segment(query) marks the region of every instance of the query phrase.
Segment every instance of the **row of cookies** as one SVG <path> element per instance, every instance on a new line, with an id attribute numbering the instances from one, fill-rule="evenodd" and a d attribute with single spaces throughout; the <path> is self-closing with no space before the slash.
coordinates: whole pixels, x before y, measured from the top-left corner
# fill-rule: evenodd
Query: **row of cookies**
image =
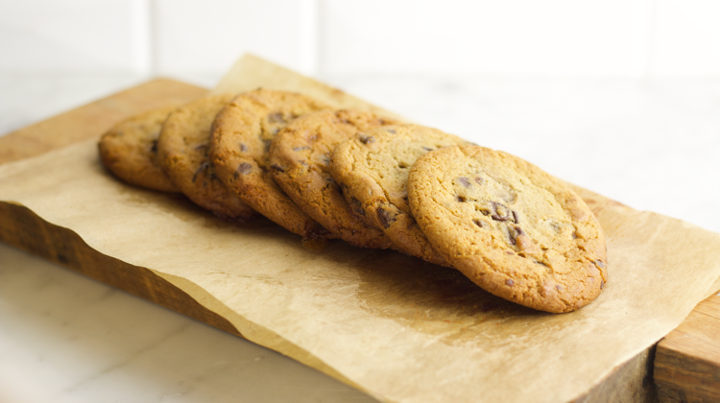
<path id="1" fill-rule="evenodd" d="M 300 94 L 260 89 L 236 96 L 220 96 L 201 99 L 169 113 L 165 108 L 124 122 L 104 136 L 99 146 L 103 163 L 120 178 L 133 184 L 165 191 L 180 190 L 196 203 L 223 217 L 242 220 L 254 218 L 256 211 L 306 239 L 340 238 L 357 247 L 390 248 L 448 267 L 456 267 L 477 284 L 496 295 L 533 308 L 553 312 L 565 312 L 579 308 L 595 298 L 606 281 L 604 243 L 599 225 L 582 201 L 557 180 L 516 157 L 477 146 L 436 129 L 402 123 L 368 113 L 335 109 Z M 135 147 L 135 158 L 127 149 Z"/>

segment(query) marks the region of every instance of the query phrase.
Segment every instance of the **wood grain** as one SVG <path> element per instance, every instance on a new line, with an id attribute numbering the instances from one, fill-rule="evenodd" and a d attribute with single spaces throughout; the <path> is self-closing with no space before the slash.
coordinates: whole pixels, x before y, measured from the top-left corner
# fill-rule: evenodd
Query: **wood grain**
<path id="1" fill-rule="evenodd" d="M 720 296 L 711 296 L 697 307 L 682 325 L 665 338 L 657 347 L 645 351 L 617 368 L 604 381 L 574 402 L 652 402 L 658 399 L 664 402 L 720 402 Z M 46 222 L 25 207 L 7 203 L 0 203 L 0 240 L 95 279 L 233 334 L 242 336 L 227 320 L 205 308 L 187 294 L 146 268 L 133 266 L 93 250 L 73 231 Z M 0 164 L 35 156 L 54 149 L 99 136 L 122 119 L 147 110 L 169 104 L 183 104 L 206 94 L 207 90 L 184 83 L 165 79 L 156 79 L 12 133 L 0 138 Z"/>
<path id="2" fill-rule="evenodd" d="M 674 402 L 701 403 L 720 402 L 720 296 L 714 295 L 699 304 L 679 327 L 674 330 L 658 344 L 655 360 L 654 376 L 660 402 Z"/>

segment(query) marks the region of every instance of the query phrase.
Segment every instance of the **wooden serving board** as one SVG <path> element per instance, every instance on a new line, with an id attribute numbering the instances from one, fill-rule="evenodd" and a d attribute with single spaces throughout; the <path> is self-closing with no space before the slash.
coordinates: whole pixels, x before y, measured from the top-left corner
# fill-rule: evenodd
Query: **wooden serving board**
<path id="1" fill-rule="evenodd" d="M 616 369 L 612 374 L 576 402 L 635 401 L 686 402 L 720 402 L 720 296 L 714 295 L 699 304 L 682 324 L 659 343 Z M 204 307 L 184 292 L 145 268 L 131 265 L 100 253 L 91 248 L 74 232 L 46 222 L 27 208 L 7 203 L 0 203 L 0 241 L 37 255 L 75 271 L 238 336 L 242 336 L 235 327 L 222 317 Z M 0 138 L 0 164 L 28 158 L 81 141 L 96 138 L 120 120 L 144 111 L 169 104 L 183 104 L 206 94 L 206 89 L 167 79 L 156 79 L 9 134 Z"/>

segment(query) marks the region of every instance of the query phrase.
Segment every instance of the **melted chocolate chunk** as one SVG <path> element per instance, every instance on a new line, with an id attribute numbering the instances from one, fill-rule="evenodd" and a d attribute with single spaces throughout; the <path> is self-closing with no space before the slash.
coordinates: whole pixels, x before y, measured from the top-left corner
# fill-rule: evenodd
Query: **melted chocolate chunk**
<path id="1" fill-rule="evenodd" d="M 247 148 L 245 144 L 241 143 L 239 144 L 241 152 L 246 152 L 247 150 Z"/>
<path id="2" fill-rule="evenodd" d="M 507 233 L 509 240 L 512 245 L 516 245 L 517 243 L 517 237 L 526 233 L 519 227 L 515 227 L 513 228 L 508 228 L 508 232 Z"/>
<path id="3" fill-rule="evenodd" d="M 509 240 L 512 246 L 517 244 L 516 237 L 512 232 L 513 231 L 508 230 L 508 231 L 507 235 Z"/>
<path id="4" fill-rule="evenodd" d="M 199 174 L 210 166 L 209 162 L 206 161 L 205 163 L 204 161 L 196 171 L 192 179 L 192 183 L 194 183 L 196 181 L 197 177 Z"/>
<path id="5" fill-rule="evenodd" d="M 357 198 L 353 197 L 351 198 L 351 202 L 350 204 L 352 209 L 355 213 L 356 214 L 361 216 L 365 216 L 365 212 L 360 201 Z M 345 188 L 345 185 L 341 185 L 342 188 Z"/>
<path id="6" fill-rule="evenodd" d="M 479 227 L 482 228 L 483 226 L 483 224 L 481 220 L 477 219 L 473 219 L 473 223 Z"/>
<path id="7" fill-rule="evenodd" d="M 466 202 L 466 198 L 463 196 L 461 196 L 457 195 L 456 197 L 456 201 L 461 202 Z"/>
<path id="8" fill-rule="evenodd" d="M 518 216 L 516 212 L 516 211 L 513 210 L 512 213 L 513 218 L 515 223 L 518 224 L 519 224 L 519 221 Z"/>
<path id="9" fill-rule="evenodd" d="M 382 223 L 384 228 L 386 229 L 396 220 L 393 214 L 391 217 L 391 213 L 381 207 L 380 206 L 377 210 L 377 214 L 378 218 L 381 222 Z"/>
<path id="10" fill-rule="evenodd" d="M 375 141 L 374 137 L 372 136 L 362 134 L 358 136 L 358 138 L 363 144 L 367 144 L 371 143 Z"/>
<path id="11" fill-rule="evenodd" d="M 596 266 L 600 267 L 601 269 L 605 269 L 606 267 L 605 263 L 600 260 L 597 260 L 594 262 Z"/>
<path id="12" fill-rule="evenodd" d="M 244 175 L 250 173 L 252 170 L 252 165 L 248 163 L 244 162 L 238 166 L 238 167 L 234 175 L 236 179 L 240 174 Z"/>
<path id="13" fill-rule="evenodd" d="M 271 167 L 275 171 L 284 173 L 285 172 L 284 168 L 277 164 L 272 164 Z"/>
<path id="14" fill-rule="evenodd" d="M 510 215 L 510 210 L 503 204 L 492 201 L 491 204 L 493 212 L 491 216 L 492 219 L 498 221 L 503 221 L 501 222 L 507 221 L 511 218 Z M 498 211 L 500 207 L 503 211 Z"/>
<path id="15" fill-rule="evenodd" d="M 470 187 L 471 185 L 470 181 L 467 178 L 463 177 L 458 177 L 458 182 L 464 186 L 466 188 Z"/>

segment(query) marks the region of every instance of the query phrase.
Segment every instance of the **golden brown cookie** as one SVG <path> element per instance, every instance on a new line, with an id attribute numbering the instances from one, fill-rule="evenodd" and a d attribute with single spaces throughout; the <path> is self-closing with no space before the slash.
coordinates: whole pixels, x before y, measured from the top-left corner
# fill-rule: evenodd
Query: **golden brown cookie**
<path id="1" fill-rule="evenodd" d="M 411 166 L 419 157 L 434 149 L 450 145 L 463 144 L 468 143 L 460 138 L 429 127 L 407 124 L 381 127 L 358 133 L 355 137 L 338 145 L 333 153 L 330 168 L 332 176 L 342 189 L 345 198 L 355 212 L 364 219 L 367 224 L 383 230 L 398 250 L 434 263 L 449 266 L 446 259 L 435 251 L 413 219 L 407 199 L 407 176 Z"/>
<path id="2" fill-rule="evenodd" d="M 171 179 L 187 197 L 200 206 L 211 211 L 220 217 L 239 220 L 249 220 L 257 214 L 242 201 L 216 177 L 213 167 L 208 158 L 208 152 L 211 126 L 216 114 L 234 97 L 231 95 L 202 98 L 174 111 L 168 118 L 163 126 L 157 145 L 160 165 Z"/>
<path id="3" fill-rule="evenodd" d="M 419 158 L 412 168 L 409 176 L 408 187 L 411 208 L 418 223 L 436 250 L 442 254 L 459 270 L 482 288 L 498 296 L 531 308 L 556 313 L 573 311 L 587 304 L 599 295 L 607 279 L 606 264 L 606 249 L 603 231 L 592 213 L 582 200 L 562 182 L 522 159 L 506 153 L 477 146 L 458 146 L 439 149 Z"/>
<path id="4" fill-rule="evenodd" d="M 171 112 L 175 110 L 178 106 L 168 106 L 146 112 L 132 117 L 120 123 L 104 134 L 98 144 L 99 153 L 104 166 L 119 178 L 127 183 L 149 189 L 167 192 L 180 192 L 162 170 L 157 160 L 157 142 L 163 123 Z"/>
<path id="5" fill-rule="evenodd" d="M 271 144 L 269 164 L 275 180 L 285 192 L 304 212 L 338 237 L 355 246 L 371 248 L 389 248 L 392 244 L 382 231 L 367 225 L 353 213 L 343 196 L 342 192 L 329 173 L 330 154 L 338 144 L 350 138 L 360 131 L 397 122 L 383 118 L 371 113 L 348 110 L 324 110 L 305 115 L 290 123 L 276 135 Z"/>
<path id="6" fill-rule="evenodd" d="M 329 232 L 299 209 L 274 181 L 269 160 L 268 150 L 272 140 L 280 129 L 299 117 L 307 113 L 329 108 L 328 106 L 302 94 L 280 91 L 259 89 L 236 96 L 219 114 L 213 124 L 213 129 L 210 156 L 219 178 L 248 204 L 263 215 L 292 232 L 309 239 L 326 237 Z"/>

